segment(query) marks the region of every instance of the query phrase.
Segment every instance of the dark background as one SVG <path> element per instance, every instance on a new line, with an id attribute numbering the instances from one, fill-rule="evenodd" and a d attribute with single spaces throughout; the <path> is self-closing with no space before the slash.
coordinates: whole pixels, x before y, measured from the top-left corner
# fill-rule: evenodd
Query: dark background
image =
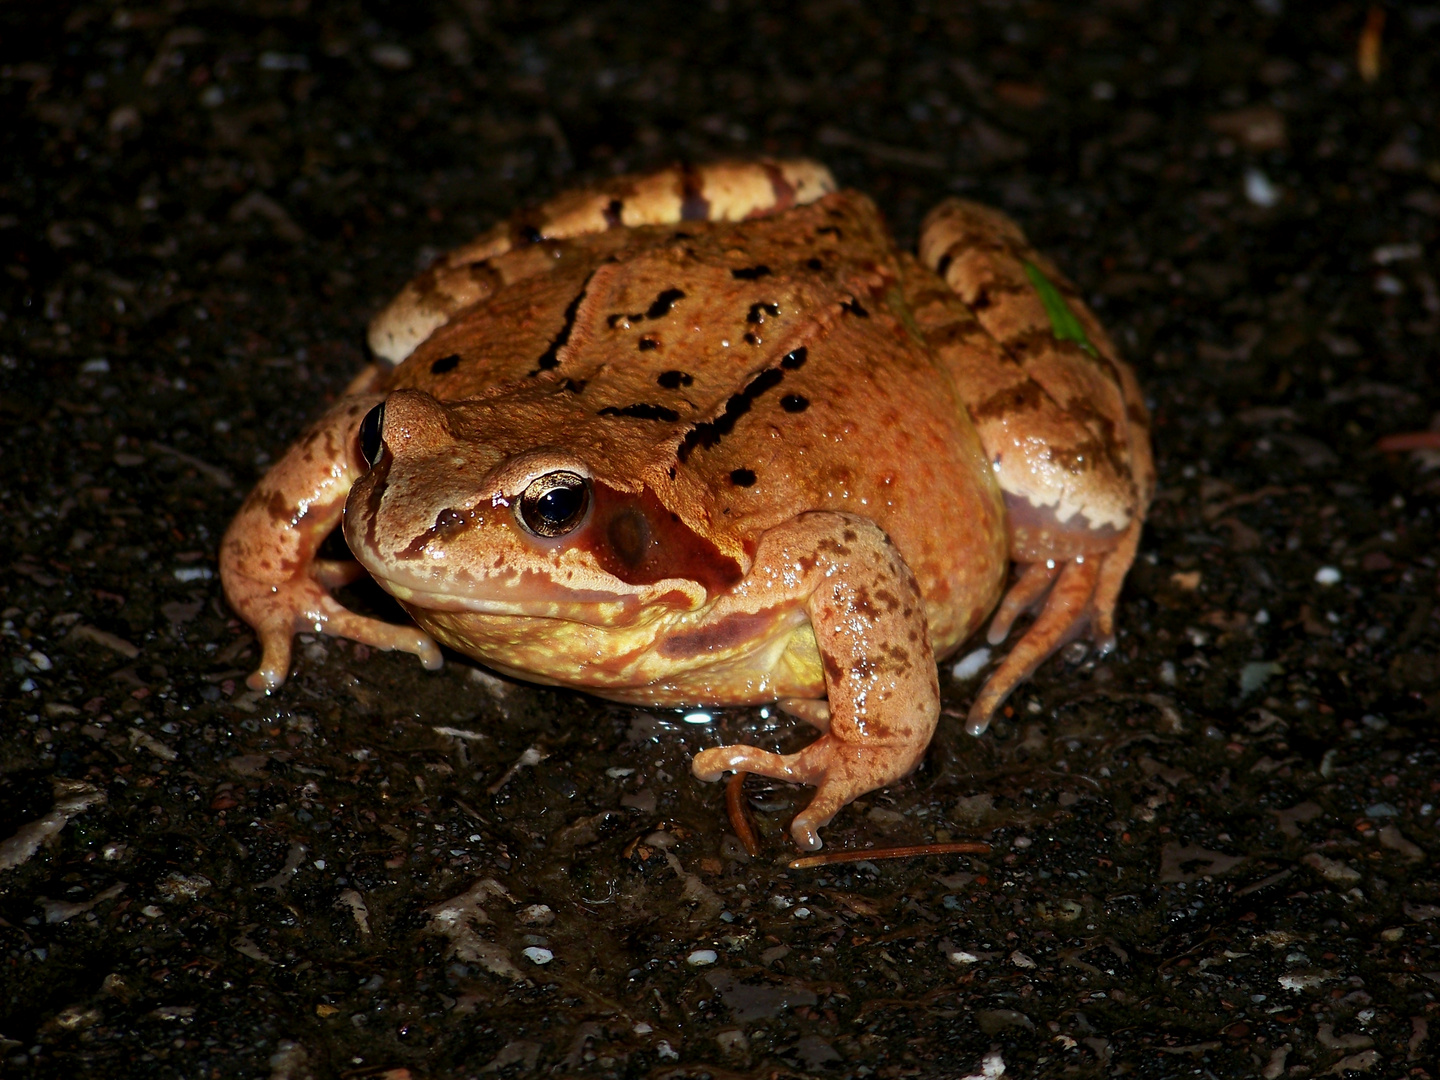
<path id="1" fill-rule="evenodd" d="M 0 1073 L 34 1077 L 623 1076 L 966 1076 L 1001 1060 L 1011 1076 L 1434 1076 L 1440 1025 L 1436 599 L 1437 453 L 1380 453 L 1377 438 L 1430 425 L 1437 392 L 1440 7 L 1292 2 L 699 3 L 175 3 L 138 6 L 12 3 L 0 8 L 0 553 L 4 643 L 0 777 L 0 875 Z M 995 852 L 789 870 L 785 825 L 807 792 L 750 783 L 766 853 L 750 861 L 727 834 L 721 789 L 689 778 L 693 750 L 742 737 L 793 749 L 811 737 L 800 725 L 730 709 L 709 726 L 494 679 L 458 658 L 429 675 L 411 658 L 301 637 L 293 678 L 271 699 L 244 692 L 253 641 L 224 605 L 214 573 L 217 541 L 248 486 L 364 362 L 364 323 L 417 268 L 515 208 L 590 178 L 672 162 L 758 154 L 814 154 L 876 198 L 908 245 L 926 208 L 954 191 L 1001 205 L 1075 278 L 1136 366 L 1153 405 L 1160 492 L 1119 612 L 1120 650 L 1099 664 L 1078 645 L 1044 666 L 989 735 L 966 737 L 959 722 L 974 687 L 942 673 L 948 714 L 920 773 L 845 810 L 826 833 L 827 851 L 983 837 Z M 431 907 L 468 893 L 473 918 L 446 938 Z M 1360 77 L 1358 42 L 1383 17 L 1377 78 Z M 377 590 L 357 588 L 346 601 L 385 613 Z"/>

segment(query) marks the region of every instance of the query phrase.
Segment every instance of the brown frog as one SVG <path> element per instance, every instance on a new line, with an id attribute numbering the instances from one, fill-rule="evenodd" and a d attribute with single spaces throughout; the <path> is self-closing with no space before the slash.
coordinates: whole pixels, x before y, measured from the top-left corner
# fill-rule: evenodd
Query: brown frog
<path id="1" fill-rule="evenodd" d="M 264 655 L 250 685 L 271 690 L 287 677 L 293 633 L 304 628 L 414 653 L 431 669 L 442 663 L 437 641 L 506 673 L 648 706 L 779 704 L 823 732 L 791 756 L 740 745 L 703 750 L 693 764 L 702 780 L 736 769 L 815 786 L 814 798 L 791 825 L 801 848 L 820 847 L 818 832 L 846 802 L 908 774 L 923 756 L 940 712 L 936 660 L 957 649 L 993 611 L 988 641 L 1003 642 L 1018 615 L 1038 607 L 1037 617 L 984 684 L 970 711 L 969 731 L 979 734 L 1008 693 L 1049 654 L 1087 628 L 1108 647 L 1117 595 L 1133 558 L 1154 483 L 1145 409 L 1133 375 L 1073 288 L 1004 215 L 972 203 L 947 199 L 924 222 L 918 259 L 896 249 L 874 205 L 810 161 L 763 161 L 671 169 L 567 194 L 476 239 L 420 274 L 372 323 L 369 342 L 377 360 L 267 474 L 240 510 L 221 547 L 226 596 L 259 635 Z M 328 590 L 364 572 L 374 575 L 423 629 L 390 625 L 345 610 Z M 318 560 L 318 545 L 340 523 L 359 565 Z"/>

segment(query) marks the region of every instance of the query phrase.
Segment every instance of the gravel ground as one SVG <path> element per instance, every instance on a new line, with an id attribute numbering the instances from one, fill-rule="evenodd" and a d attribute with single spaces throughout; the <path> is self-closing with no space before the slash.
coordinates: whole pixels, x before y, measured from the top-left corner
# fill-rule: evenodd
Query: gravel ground
<path id="1" fill-rule="evenodd" d="M 144 6 L 5 4 L 0 14 L 0 412 L 4 665 L 0 675 L 0 1073 L 30 1077 L 450 1077 L 547 1073 L 623 1077 L 1435 1077 L 1440 1056 L 1436 535 L 1440 452 L 1381 453 L 1379 438 L 1437 424 L 1440 7 L 1288 2 L 923 3 L 904 14 L 873 0 L 411 4 L 175 1 Z M 749 784 L 765 852 L 751 860 L 728 833 L 721 789 L 689 778 L 694 750 L 741 737 L 792 749 L 811 738 L 799 725 L 736 708 L 704 724 L 497 679 L 458 658 L 429 675 L 413 659 L 301 636 L 294 678 L 270 698 L 244 691 L 254 640 L 225 606 L 215 575 L 216 542 L 247 488 L 363 362 L 364 322 L 415 269 L 519 205 L 587 179 L 671 162 L 763 153 L 815 155 L 876 198 L 906 244 L 927 207 L 955 191 L 1005 207 L 1081 285 L 1137 367 L 1154 409 L 1161 490 L 1119 613 L 1120 649 L 1101 662 L 1076 645 L 1043 667 L 986 737 L 966 737 L 959 720 L 976 685 L 942 671 L 947 717 L 920 772 L 851 806 L 826 832 L 827 851 L 982 838 L 994 852 L 792 869 L 784 828 L 806 791 Z M 374 587 L 344 594 L 367 611 L 394 612 Z"/>

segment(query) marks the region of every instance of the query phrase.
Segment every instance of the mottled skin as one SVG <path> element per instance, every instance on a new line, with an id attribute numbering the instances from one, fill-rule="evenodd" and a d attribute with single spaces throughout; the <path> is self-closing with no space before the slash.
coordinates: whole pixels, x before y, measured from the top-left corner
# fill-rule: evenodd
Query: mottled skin
<path id="1" fill-rule="evenodd" d="M 308 627 L 441 662 L 435 639 L 503 671 L 628 702 L 664 706 L 779 703 L 823 730 L 802 752 L 786 757 L 743 745 L 702 751 L 693 768 L 705 780 L 738 769 L 815 785 L 816 796 L 791 826 L 800 847 L 819 847 L 818 829 L 851 799 L 906 775 L 924 754 L 939 713 L 935 659 L 956 649 L 1000 602 L 1012 559 L 1021 569 L 990 627 L 991 642 L 1003 641 L 1015 617 L 1039 604 L 1041 613 L 977 696 L 969 728 L 978 734 L 1011 689 L 1053 650 L 1092 623 L 1104 643 L 1153 485 L 1145 411 L 1132 375 L 1066 281 L 996 211 L 950 199 L 925 222 L 919 260 L 896 251 L 873 204 L 854 192 L 837 192 L 824 167 L 801 161 L 728 164 L 628 178 L 562 197 L 471 242 L 413 281 L 371 325 L 370 344 L 379 359 L 261 481 L 222 544 L 221 572 L 231 605 L 258 631 L 265 655 L 250 684 L 271 689 L 287 677 L 292 632 Z M 360 571 L 314 558 L 319 542 L 341 520 L 352 552 L 426 632 L 379 623 L 340 608 L 327 590 Z M 585 488 L 584 510 L 556 535 L 539 535 L 522 493 L 546 490 L 557 475 Z"/>

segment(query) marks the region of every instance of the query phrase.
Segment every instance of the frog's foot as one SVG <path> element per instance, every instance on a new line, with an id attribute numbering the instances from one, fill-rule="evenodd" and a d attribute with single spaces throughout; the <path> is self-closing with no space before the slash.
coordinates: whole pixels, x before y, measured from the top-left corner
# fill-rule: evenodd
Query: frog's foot
<path id="1" fill-rule="evenodd" d="M 254 628 L 263 650 L 260 665 L 246 680 L 251 689 L 269 692 L 282 685 L 289 673 L 293 635 L 301 630 L 348 638 L 383 651 L 402 650 L 415 654 L 426 669 L 437 670 L 443 663 L 438 646 L 430 636 L 414 628 L 399 626 L 360 615 L 339 604 L 325 588 L 341 574 L 331 572 L 345 564 L 318 563 L 315 576 L 300 576 L 276 585 L 236 576 L 225 583 L 232 603 Z"/>
<path id="2" fill-rule="evenodd" d="M 707 749 L 696 756 L 691 769 L 700 781 L 717 781 L 727 771 L 755 773 L 769 778 L 816 786 L 814 798 L 791 822 L 791 836 L 801 850 L 813 851 L 823 846 L 818 831 L 832 820 L 839 810 L 861 795 L 895 781 L 912 771 L 923 755 L 925 744 L 874 744 L 847 741 L 828 732 L 796 754 L 782 755 L 743 745 Z"/>
<path id="3" fill-rule="evenodd" d="M 1018 684 L 1028 678 L 1047 657 L 1080 634 L 1091 621 L 1098 582 L 1102 579 L 1103 558 L 1090 557 L 1066 562 L 1060 569 L 1039 616 L 986 682 L 973 704 L 968 717 L 967 732 L 977 736 L 986 730 L 994 713 Z M 1019 589 L 1031 577 L 1028 567 L 1011 593 Z"/>

